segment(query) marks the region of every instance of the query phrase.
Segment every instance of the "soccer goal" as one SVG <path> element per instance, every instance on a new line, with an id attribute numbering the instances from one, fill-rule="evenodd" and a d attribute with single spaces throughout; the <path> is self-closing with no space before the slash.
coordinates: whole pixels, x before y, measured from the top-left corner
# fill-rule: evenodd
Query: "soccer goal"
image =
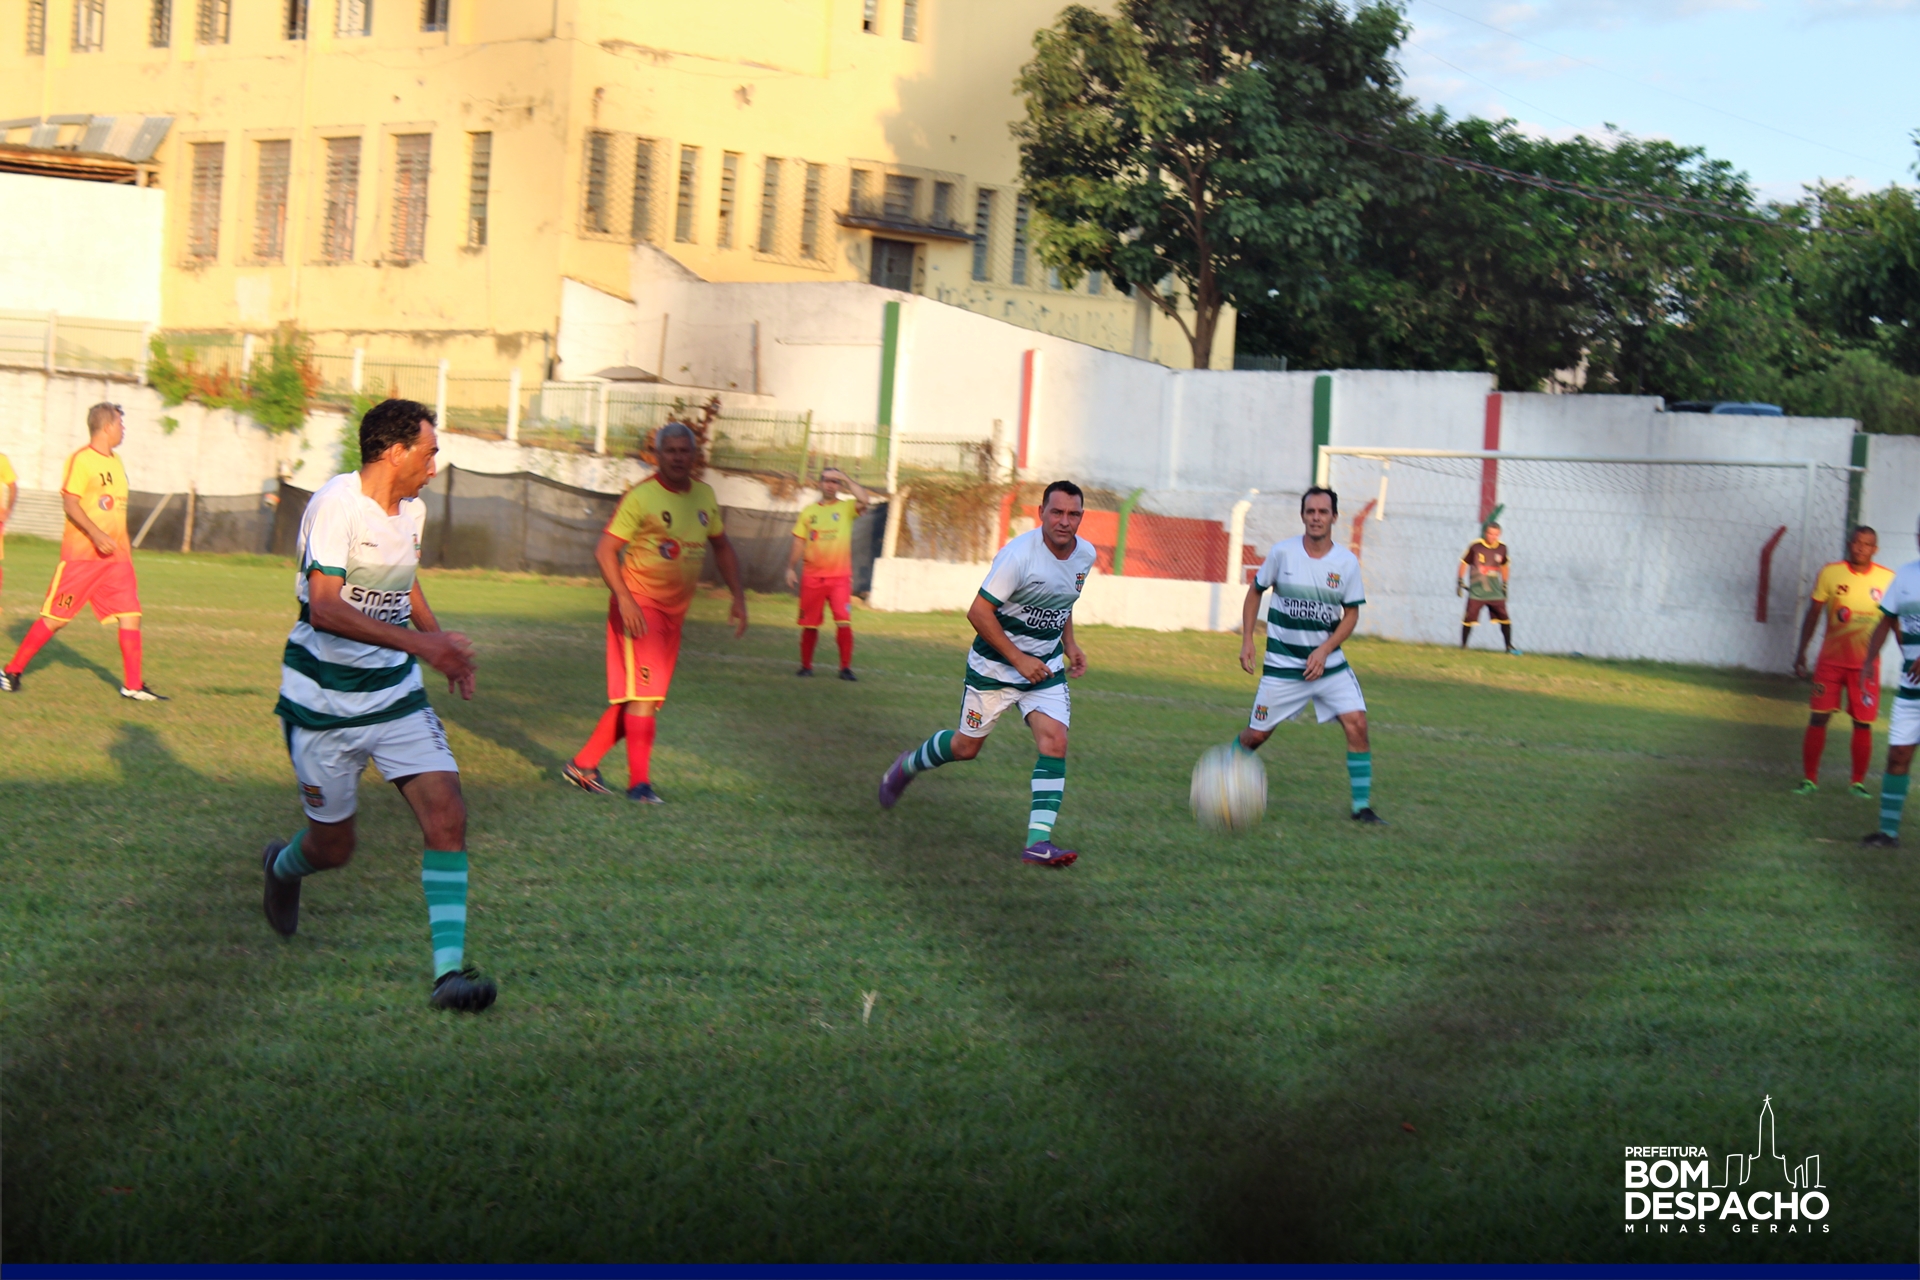
<path id="1" fill-rule="evenodd" d="M 1360 556 L 1368 599 L 1361 631 L 1392 638 L 1458 644 L 1464 601 L 1455 596 L 1457 563 L 1495 509 L 1512 557 L 1510 603 L 1517 647 L 1529 650 L 1778 669 L 1790 663 L 1802 604 L 1818 566 L 1843 554 L 1851 469 L 1811 462 L 1535 455 L 1495 452 L 1329 446 L 1320 449 L 1318 480 L 1339 492 L 1341 512 L 1335 535 Z"/>

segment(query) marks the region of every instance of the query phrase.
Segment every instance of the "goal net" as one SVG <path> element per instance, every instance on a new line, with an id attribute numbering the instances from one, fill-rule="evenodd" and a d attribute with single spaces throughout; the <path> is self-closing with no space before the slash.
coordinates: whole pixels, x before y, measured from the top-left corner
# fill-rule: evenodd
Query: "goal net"
<path id="1" fill-rule="evenodd" d="M 1322 449 L 1322 479 L 1341 496 L 1335 538 L 1359 553 L 1368 602 L 1362 613 L 1362 633 L 1429 643 L 1458 644 L 1466 601 L 1454 594 L 1459 562 L 1488 512 L 1496 510 L 1512 558 L 1509 602 L 1516 646 L 1524 650 L 1778 669 L 1790 663 L 1803 600 L 1820 565 L 1843 555 L 1850 469 L 1810 463 L 1561 457 L 1343 447 Z M 1498 629 L 1483 620 L 1476 632 L 1499 644 Z"/>

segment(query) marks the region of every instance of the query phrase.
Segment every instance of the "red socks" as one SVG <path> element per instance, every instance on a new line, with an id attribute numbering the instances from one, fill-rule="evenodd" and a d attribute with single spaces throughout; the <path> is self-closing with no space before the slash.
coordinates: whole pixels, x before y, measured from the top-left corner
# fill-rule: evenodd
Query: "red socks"
<path id="1" fill-rule="evenodd" d="M 137 691 L 143 687 L 142 659 L 142 638 L 139 629 L 130 629 L 123 626 L 118 629 L 118 639 L 123 661 L 124 688 Z"/>
<path id="2" fill-rule="evenodd" d="M 39 618 L 34 622 L 5 670 L 12 674 L 22 673 L 31 660 L 52 636 L 53 632 L 47 625 L 44 618 Z"/>
<path id="3" fill-rule="evenodd" d="M 836 638 L 839 655 L 839 664 L 842 669 L 850 668 L 853 649 L 853 629 L 848 625 L 838 625 L 836 629 Z"/>
<path id="4" fill-rule="evenodd" d="M 1862 726 L 1856 725 L 1851 736 L 1851 781 L 1856 784 L 1864 782 L 1872 758 L 1873 739 L 1871 726 Z"/>
<path id="5" fill-rule="evenodd" d="M 801 666 L 805 668 L 811 668 L 819 636 L 818 628 L 802 628 L 800 644 Z"/>
<path id="6" fill-rule="evenodd" d="M 1805 776 L 1808 781 L 1817 783 L 1820 764 L 1824 749 L 1828 729 L 1823 725 L 1808 725 L 1803 742 L 1803 760 Z"/>
<path id="7" fill-rule="evenodd" d="M 650 781 L 650 759 L 657 727 L 657 717 L 627 714 L 625 724 L 629 765 L 629 787 Z"/>
<path id="8" fill-rule="evenodd" d="M 586 744 L 572 761 L 582 769 L 592 769 L 596 767 L 616 742 L 623 736 L 625 704 L 611 704 L 603 714 Z"/>

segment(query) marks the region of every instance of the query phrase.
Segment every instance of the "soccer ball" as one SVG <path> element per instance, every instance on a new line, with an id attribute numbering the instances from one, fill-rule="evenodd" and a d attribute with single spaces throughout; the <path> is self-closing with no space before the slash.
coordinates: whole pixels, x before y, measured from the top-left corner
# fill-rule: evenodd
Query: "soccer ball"
<path id="1" fill-rule="evenodd" d="M 1225 744 L 1204 751 L 1193 770 L 1190 791 L 1190 804 L 1200 826 L 1212 829 L 1243 830 L 1257 825 L 1264 815 L 1267 797 L 1267 780 L 1263 764 L 1253 753 Z"/>

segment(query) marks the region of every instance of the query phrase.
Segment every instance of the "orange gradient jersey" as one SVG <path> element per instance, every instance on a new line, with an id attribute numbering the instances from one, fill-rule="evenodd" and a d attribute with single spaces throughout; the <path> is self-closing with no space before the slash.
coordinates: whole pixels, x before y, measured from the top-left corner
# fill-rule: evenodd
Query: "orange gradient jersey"
<path id="1" fill-rule="evenodd" d="M 1869 640 L 1881 614 L 1880 604 L 1894 577 L 1894 571 L 1876 563 L 1857 571 L 1844 561 L 1826 565 L 1818 576 L 1810 599 L 1821 606 L 1825 623 L 1824 639 L 1817 662 L 1845 668 L 1859 668 L 1864 664 Z"/>
<path id="2" fill-rule="evenodd" d="M 94 525 L 117 545 L 117 555 L 128 556 L 131 549 L 127 526 L 128 483 L 124 467 L 117 455 L 100 453 L 88 445 L 76 451 L 69 459 L 62 485 L 62 493 L 76 496 L 82 510 Z M 60 553 L 63 560 L 88 561 L 103 559 L 90 539 L 70 520 L 66 520 Z"/>
<path id="3" fill-rule="evenodd" d="M 695 480 L 687 492 L 678 494 L 651 477 L 626 492 L 605 532 L 627 542 L 621 556 L 625 582 L 638 601 L 670 614 L 683 614 L 690 604 L 706 560 L 709 540 L 724 533 L 721 511 L 713 488 Z"/>
<path id="4" fill-rule="evenodd" d="M 831 503 L 814 503 L 802 509 L 793 528 L 794 535 L 804 540 L 803 571 L 810 576 L 826 578 L 850 577 L 852 572 L 853 529 L 858 505 L 850 498 L 843 498 Z"/>

